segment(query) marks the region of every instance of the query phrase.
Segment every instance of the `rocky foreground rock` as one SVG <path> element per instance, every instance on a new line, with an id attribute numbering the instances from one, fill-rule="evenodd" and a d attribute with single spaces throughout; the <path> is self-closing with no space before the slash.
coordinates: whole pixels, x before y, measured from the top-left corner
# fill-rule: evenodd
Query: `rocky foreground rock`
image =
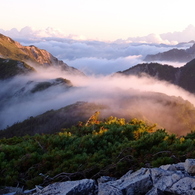
<path id="1" fill-rule="evenodd" d="M 96 181 L 91 179 L 86 179 L 75 181 L 70 181 L 54 183 L 47 186 L 43 188 L 37 187 L 31 191 L 24 191 L 23 194 L 44 195 L 107 195 L 195 195 L 195 159 L 186 159 L 186 161 L 182 163 L 174 164 L 164 165 L 158 168 L 142 168 L 135 172 L 131 170 L 119 179 L 113 178 L 107 176 L 103 176 Z"/>

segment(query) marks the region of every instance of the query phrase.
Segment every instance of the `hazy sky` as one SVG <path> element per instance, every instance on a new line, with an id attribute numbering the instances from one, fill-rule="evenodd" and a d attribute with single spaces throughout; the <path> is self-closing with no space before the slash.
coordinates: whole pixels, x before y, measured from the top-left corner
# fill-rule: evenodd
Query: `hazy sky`
<path id="1" fill-rule="evenodd" d="M 109 40 L 124 39 L 131 37 L 143 36 L 152 33 L 158 34 L 177 31 L 181 31 L 191 24 L 195 26 L 194 13 L 194 1 L 190 0 L 135 0 L 35 0 L 31 1 L 23 0 L 0 0 L 1 6 L 1 10 L 0 15 L 1 19 L 0 24 L 0 28 L 7 30 L 14 28 L 20 29 L 26 26 L 29 26 L 36 29 L 40 29 L 50 27 L 60 30 L 67 35 L 72 34 L 81 35 L 89 39 Z"/>

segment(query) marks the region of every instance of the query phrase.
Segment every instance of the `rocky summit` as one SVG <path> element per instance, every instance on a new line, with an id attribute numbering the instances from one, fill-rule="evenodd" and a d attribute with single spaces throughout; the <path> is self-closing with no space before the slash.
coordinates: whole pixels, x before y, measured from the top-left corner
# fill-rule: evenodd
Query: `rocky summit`
<path id="1" fill-rule="evenodd" d="M 124 175 L 118 179 L 106 176 L 100 177 L 97 181 L 90 179 L 85 179 L 74 181 L 59 182 L 51 184 L 45 187 L 38 186 L 34 189 L 24 191 L 20 190 L 20 194 L 47 195 L 57 194 L 60 195 L 116 195 L 195 195 L 195 159 L 186 159 L 185 162 L 174 164 L 163 165 L 158 168 L 142 168 L 139 170 L 134 172 L 131 170 Z M 19 189 L 13 188 L 8 188 L 3 190 L 13 194 L 18 194 Z"/>
<path id="2" fill-rule="evenodd" d="M 24 46 L 10 38 L 1 34 L 0 35 L 0 57 L 4 59 L 9 59 L 13 60 L 20 61 L 20 63 L 24 62 L 30 66 L 41 67 L 45 68 L 50 67 L 56 67 L 61 69 L 62 70 L 67 71 L 73 74 L 80 75 L 84 75 L 84 74 L 75 68 L 69 66 L 61 60 L 59 60 L 50 53 L 45 50 L 37 48 L 36 46 L 32 45 L 28 46 Z M 2 64 L 1 62 L 0 65 Z"/>

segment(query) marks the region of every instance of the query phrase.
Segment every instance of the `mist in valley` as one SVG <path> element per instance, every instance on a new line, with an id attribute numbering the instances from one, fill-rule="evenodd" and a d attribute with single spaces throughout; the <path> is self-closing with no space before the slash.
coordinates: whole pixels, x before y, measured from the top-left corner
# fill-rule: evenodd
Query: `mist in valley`
<path id="1" fill-rule="evenodd" d="M 1 109 L 0 114 L 0 129 L 3 129 L 14 124 L 15 123 L 20 122 L 32 116 L 36 116 L 52 109 L 56 110 L 66 106 L 80 101 L 94 103 L 107 106 L 101 112 L 102 117 L 108 117 L 111 115 L 128 119 L 137 118 L 153 123 L 157 123 L 159 128 L 167 128 L 168 131 L 181 134 L 184 127 L 178 120 L 179 112 L 177 117 L 173 106 L 176 102 L 179 104 L 188 104 L 188 106 L 193 108 L 195 104 L 195 99 L 194 95 L 176 86 L 164 81 L 160 81 L 150 77 L 122 76 L 117 74 L 109 75 L 78 76 L 64 73 L 65 72 L 55 68 L 48 68 L 46 69 L 38 68 L 36 73 L 25 76 L 18 76 L 8 81 L 1 81 L 0 85 L 3 86 L 0 90 L 1 99 L 0 104 Z M 32 90 L 38 83 L 45 82 L 52 82 L 57 78 L 63 78 L 71 81 L 72 86 L 67 86 L 61 83 L 54 85 L 42 90 L 33 93 Z"/>

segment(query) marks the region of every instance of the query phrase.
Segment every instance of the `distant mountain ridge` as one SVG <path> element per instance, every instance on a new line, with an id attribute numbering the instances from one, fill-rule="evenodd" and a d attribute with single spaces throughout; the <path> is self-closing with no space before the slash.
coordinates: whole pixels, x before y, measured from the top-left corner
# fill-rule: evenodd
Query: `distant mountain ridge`
<path id="1" fill-rule="evenodd" d="M 0 57 L 4 59 L 9 59 L 24 62 L 30 66 L 33 65 L 40 67 L 50 67 L 55 66 L 53 67 L 58 67 L 62 70 L 70 72 L 74 74 L 80 74 L 84 75 L 84 74 L 80 72 L 80 71 L 73 67 L 68 66 L 67 64 L 60 60 L 59 60 L 51 54 L 45 50 L 41 49 L 38 48 L 32 45 L 30 46 L 23 46 L 19 43 L 4 35 L 0 34 Z"/>
<path id="2" fill-rule="evenodd" d="M 130 75 L 138 75 L 136 76 L 148 75 L 156 78 L 160 80 L 164 80 L 177 85 L 192 93 L 195 93 L 195 84 L 194 86 L 195 80 L 195 59 L 192 60 L 185 65 L 179 68 L 176 68 L 172 66 L 168 65 L 164 65 L 157 63 L 147 63 L 139 64 L 124 71 L 117 72 L 119 73 L 117 74 Z"/>
<path id="3" fill-rule="evenodd" d="M 168 51 L 152 55 L 147 55 L 144 60 L 145 61 L 169 61 L 184 62 L 188 62 L 195 58 L 195 44 L 193 44 L 190 48 L 186 49 L 179 49 L 175 48 Z"/>

